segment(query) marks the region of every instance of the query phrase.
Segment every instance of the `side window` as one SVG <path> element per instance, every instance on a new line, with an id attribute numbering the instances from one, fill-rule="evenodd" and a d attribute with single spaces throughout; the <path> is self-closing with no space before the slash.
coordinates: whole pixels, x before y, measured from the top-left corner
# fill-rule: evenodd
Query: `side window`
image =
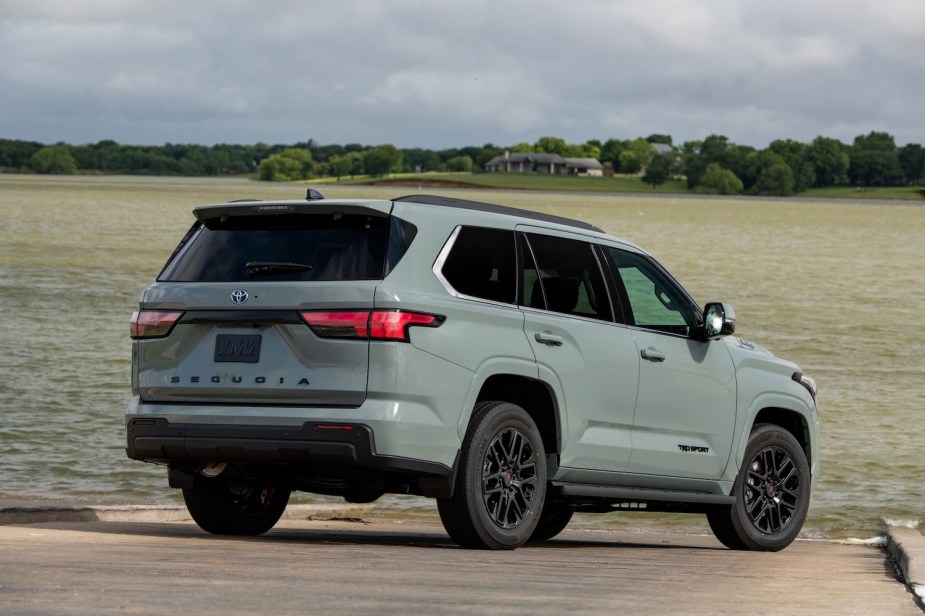
<path id="1" fill-rule="evenodd" d="M 523 242 L 523 274 L 522 305 L 538 308 L 544 308 L 550 311 L 603 320 L 612 321 L 612 316 L 609 299 L 599 265 L 591 244 L 583 241 L 536 234 L 527 234 L 527 242 Z"/>
<path id="2" fill-rule="evenodd" d="M 631 324 L 640 327 L 684 335 L 688 335 L 690 330 L 694 325 L 694 318 L 687 300 L 673 282 L 652 262 L 637 254 L 613 248 L 606 248 L 612 258 L 619 279 L 617 283 L 623 285 L 632 315 Z"/>
<path id="3" fill-rule="evenodd" d="M 460 294 L 493 301 L 513 304 L 516 300 L 516 276 L 515 239 L 513 231 L 473 227 L 462 227 L 459 232 L 441 271 L 447 282 Z"/>

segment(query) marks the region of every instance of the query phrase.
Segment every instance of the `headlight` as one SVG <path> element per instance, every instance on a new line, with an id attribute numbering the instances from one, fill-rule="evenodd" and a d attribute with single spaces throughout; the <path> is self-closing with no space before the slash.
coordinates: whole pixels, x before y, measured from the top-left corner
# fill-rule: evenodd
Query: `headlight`
<path id="1" fill-rule="evenodd" d="M 792 380 L 804 386 L 810 393 L 814 401 L 816 400 L 817 388 L 816 381 L 811 377 L 800 372 L 795 372 L 792 376 Z"/>

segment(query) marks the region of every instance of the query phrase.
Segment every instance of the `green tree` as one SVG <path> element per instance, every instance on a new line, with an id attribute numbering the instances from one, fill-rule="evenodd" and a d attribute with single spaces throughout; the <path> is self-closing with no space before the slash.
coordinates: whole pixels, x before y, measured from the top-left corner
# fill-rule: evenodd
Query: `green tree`
<path id="1" fill-rule="evenodd" d="M 887 133 L 873 131 L 867 135 L 860 135 L 856 137 L 850 152 L 849 178 L 852 183 L 862 185 L 888 185 L 902 178 L 902 171 L 899 165 L 896 147 L 893 136 Z"/>
<path id="2" fill-rule="evenodd" d="M 706 168 L 700 177 L 700 181 L 695 190 L 700 193 L 729 195 L 740 194 L 743 189 L 742 181 L 731 171 L 722 167 L 717 163 L 713 162 L 708 164 Z"/>
<path id="3" fill-rule="evenodd" d="M 647 167 L 652 161 L 656 155 L 656 151 L 654 150 L 649 142 L 642 138 L 638 138 L 629 143 L 628 148 L 635 153 L 643 169 Z"/>
<path id="4" fill-rule="evenodd" d="M 469 156 L 458 156 L 448 160 L 446 163 L 447 170 L 453 172 L 471 172 L 473 168 L 473 159 Z"/>
<path id="5" fill-rule="evenodd" d="M 372 176 L 383 176 L 391 173 L 400 171 L 402 163 L 402 153 L 394 146 L 390 144 L 384 144 L 371 149 L 366 152 L 364 161 L 366 173 Z"/>
<path id="6" fill-rule="evenodd" d="M 688 186 L 692 188 L 698 186 L 701 182 L 701 177 L 712 162 L 727 170 L 735 169 L 740 165 L 747 152 L 729 141 L 727 137 L 713 134 L 709 136 L 701 142 L 686 142 L 683 146 L 685 170 Z"/>
<path id="7" fill-rule="evenodd" d="M 619 153 L 618 159 L 620 172 L 634 174 L 643 171 L 651 162 L 656 154 L 650 143 L 644 139 L 639 138 L 625 144 L 625 148 Z"/>
<path id="8" fill-rule="evenodd" d="M 525 142 L 520 142 L 506 149 L 511 152 L 522 153 L 534 153 L 534 146 L 530 144 Z"/>
<path id="9" fill-rule="evenodd" d="M 534 146 L 534 150 L 539 153 L 547 153 L 564 155 L 567 145 L 564 139 L 549 136 L 545 136 L 538 139 Z"/>
<path id="10" fill-rule="evenodd" d="M 674 160 L 673 156 L 661 154 L 656 156 L 647 167 L 642 177 L 643 182 L 650 185 L 654 188 L 666 182 L 669 177 Z"/>
<path id="11" fill-rule="evenodd" d="M 599 160 L 603 163 L 610 163 L 613 169 L 619 169 L 619 154 L 627 147 L 629 142 L 624 140 L 614 139 L 613 138 L 607 140 L 601 147 L 600 157 Z"/>
<path id="12" fill-rule="evenodd" d="M 847 173 L 850 161 L 845 145 L 838 140 L 821 136 L 817 136 L 806 148 L 804 153 L 805 159 L 812 167 L 814 176 L 814 187 L 824 187 L 847 183 L 848 179 Z"/>
<path id="13" fill-rule="evenodd" d="M 40 143 L 17 140 L 0 139 L 0 168 L 18 169 L 26 165 L 29 159 L 44 146 Z"/>
<path id="14" fill-rule="evenodd" d="M 814 179 L 813 167 L 805 158 L 806 145 L 796 140 L 774 140 L 769 146 L 769 150 L 778 155 L 791 170 L 793 178 L 793 184 L 791 192 L 801 193 L 808 189 L 813 183 Z"/>
<path id="15" fill-rule="evenodd" d="M 43 147 L 32 155 L 28 162 L 28 167 L 37 173 L 44 174 L 74 174 L 77 170 L 77 164 L 68 147 L 64 145 L 56 145 Z"/>
<path id="16" fill-rule="evenodd" d="M 228 170 L 229 174 L 239 175 L 244 174 L 248 172 L 248 168 L 246 163 L 241 160 L 233 160 L 230 164 Z"/>
<path id="17" fill-rule="evenodd" d="M 332 155 L 328 160 L 328 173 L 334 176 L 339 180 L 341 177 L 349 175 L 351 170 L 351 161 L 349 156 Z"/>
<path id="18" fill-rule="evenodd" d="M 665 144 L 669 145 L 673 145 L 672 136 L 665 134 L 651 134 L 644 139 L 650 144 L 657 143 Z"/>
<path id="19" fill-rule="evenodd" d="M 766 150 L 758 155 L 758 173 L 756 182 L 751 192 L 762 195 L 779 196 L 789 196 L 793 194 L 795 182 L 792 170 L 783 157 L 770 150 Z"/>
<path id="20" fill-rule="evenodd" d="M 313 166 L 311 154 L 307 149 L 297 148 L 287 148 L 278 153 L 270 155 L 261 162 L 259 168 L 259 179 L 266 181 L 294 181 L 306 179 L 310 176 Z"/>
<path id="21" fill-rule="evenodd" d="M 621 151 L 615 164 L 615 169 L 624 174 L 636 174 L 640 172 L 643 166 L 636 152 L 631 149 L 626 149 Z"/>
<path id="22" fill-rule="evenodd" d="M 602 147 L 599 141 L 595 140 L 589 140 L 582 146 L 584 150 L 584 157 L 594 158 L 598 160 L 601 160 Z"/>
<path id="23" fill-rule="evenodd" d="M 350 176 L 352 177 L 363 174 L 365 169 L 365 152 L 361 151 L 352 151 L 346 155 L 350 160 L 351 164 L 350 171 Z"/>
<path id="24" fill-rule="evenodd" d="M 925 179 L 925 149 L 921 144 L 911 143 L 900 148 L 898 155 L 898 161 L 903 173 L 905 182 L 911 184 L 917 183 Z"/>

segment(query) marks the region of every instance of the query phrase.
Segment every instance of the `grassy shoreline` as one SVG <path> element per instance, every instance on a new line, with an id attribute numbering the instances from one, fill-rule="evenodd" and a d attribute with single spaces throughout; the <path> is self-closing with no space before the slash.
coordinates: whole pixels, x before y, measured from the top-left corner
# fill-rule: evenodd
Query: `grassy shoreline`
<path id="1" fill-rule="evenodd" d="M 487 174 L 445 173 L 423 173 L 419 174 L 392 174 L 379 178 L 360 176 L 353 178 L 316 178 L 305 183 L 320 183 L 348 185 L 399 186 L 437 188 L 456 188 L 510 190 L 522 190 L 648 194 L 665 196 L 676 195 L 700 195 L 687 187 L 683 180 L 671 180 L 655 188 L 642 182 L 641 177 L 634 175 L 617 175 L 610 177 L 584 177 L 497 173 Z M 813 188 L 793 196 L 793 198 L 822 198 L 919 201 L 925 200 L 925 186 L 860 187 L 843 185 L 824 188 Z"/>

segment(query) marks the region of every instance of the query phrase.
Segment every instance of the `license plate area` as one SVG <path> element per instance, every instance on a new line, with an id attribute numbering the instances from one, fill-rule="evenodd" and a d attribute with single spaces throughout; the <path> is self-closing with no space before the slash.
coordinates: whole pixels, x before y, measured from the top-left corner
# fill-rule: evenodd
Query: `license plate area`
<path id="1" fill-rule="evenodd" d="M 216 338 L 214 357 L 214 362 L 258 363 L 259 359 L 262 335 L 256 335 L 218 334 Z"/>

